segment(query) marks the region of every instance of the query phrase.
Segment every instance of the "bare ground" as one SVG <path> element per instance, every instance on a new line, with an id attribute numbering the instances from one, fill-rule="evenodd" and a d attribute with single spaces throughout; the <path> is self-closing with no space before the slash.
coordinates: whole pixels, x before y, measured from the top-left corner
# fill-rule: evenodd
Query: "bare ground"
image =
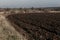
<path id="1" fill-rule="evenodd" d="M 39 14 L 35 13 L 34 14 L 32 13 L 28 14 L 15 14 L 9 15 L 6 17 L 8 20 L 15 28 L 18 32 L 24 34 L 24 36 L 30 35 L 26 38 L 29 38 L 29 40 L 60 40 L 60 14 L 58 13 L 48 14 L 50 13 L 37 13 Z M 21 29 L 25 30 L 24 31 L 19 30 Z M 15 26 L 16 25 L 18 26 Z M 25 31 L 25 34 L 24 32 Z"/>

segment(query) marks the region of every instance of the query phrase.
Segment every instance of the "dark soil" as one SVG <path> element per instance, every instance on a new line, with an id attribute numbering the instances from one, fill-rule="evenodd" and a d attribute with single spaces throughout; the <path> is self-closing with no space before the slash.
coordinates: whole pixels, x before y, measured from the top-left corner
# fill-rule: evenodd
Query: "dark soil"
<path id="1" fill-rule="evenodd" d="M 60 40 L 60 14 L 58 13 L 52 13 L 54 14 L 50 13 L 28 13 L 30 14 L 27 13 L 25 14 L 15 14 L 9 15 L 6 17 L 12 24 L 13 25 L 14 24 L 15 29 L 24 35 L 24 36 L 28 35 L 28 37 L 29 35 L 28 40 Z M 26 32 L 25 33 L 21 32 L 20 29 L 22 29 Z M 15 26 L 16 25 L 18 26 Z M 27 35 L 25 35 L 25 34 L 26 34 Z"/>

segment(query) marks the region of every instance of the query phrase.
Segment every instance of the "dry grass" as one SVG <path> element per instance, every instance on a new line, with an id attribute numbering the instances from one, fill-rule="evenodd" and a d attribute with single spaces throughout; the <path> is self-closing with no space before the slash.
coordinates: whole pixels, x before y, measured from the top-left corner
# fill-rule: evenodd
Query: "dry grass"
<path id="1" fill-rule="evenodd" d="M 0 40 L 28 40 L 25 38 L 15 30 L 13 26 L 9 24 L 9 23 L 2 14 L 1 16 L 0 14 Z"/>

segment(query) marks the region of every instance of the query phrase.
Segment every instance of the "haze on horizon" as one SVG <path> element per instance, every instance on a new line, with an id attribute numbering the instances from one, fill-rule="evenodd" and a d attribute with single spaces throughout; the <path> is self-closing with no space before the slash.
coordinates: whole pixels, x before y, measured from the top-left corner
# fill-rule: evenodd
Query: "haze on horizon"
<path id="1" fill-rule="evenodd" d="M 26 8 L 33 7 L 60 7 L 60 0 L 0 0 L 0 8 L 18 8 L 23 7 L 21 8 L 26 7 Z"/>

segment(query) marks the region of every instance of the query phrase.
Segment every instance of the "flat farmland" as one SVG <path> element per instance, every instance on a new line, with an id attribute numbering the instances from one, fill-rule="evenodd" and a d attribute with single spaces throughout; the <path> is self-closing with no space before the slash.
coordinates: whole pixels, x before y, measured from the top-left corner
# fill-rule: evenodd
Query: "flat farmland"
<path id="1" fill-rule="evenodd" d="M 11 15 L 6 16 L 7 19 L 8 19 L 9 22 L 11 23 L 19 33 L 22 33 L 22 35 L 29 39 L 28 40 L 60 40 L 60 13 L 25 13 L 25 14 L 11 14 Z M 22 30 L 19 29 L 22 29 Z M 22 31 L 22 30 L 24 30 Z"/>

